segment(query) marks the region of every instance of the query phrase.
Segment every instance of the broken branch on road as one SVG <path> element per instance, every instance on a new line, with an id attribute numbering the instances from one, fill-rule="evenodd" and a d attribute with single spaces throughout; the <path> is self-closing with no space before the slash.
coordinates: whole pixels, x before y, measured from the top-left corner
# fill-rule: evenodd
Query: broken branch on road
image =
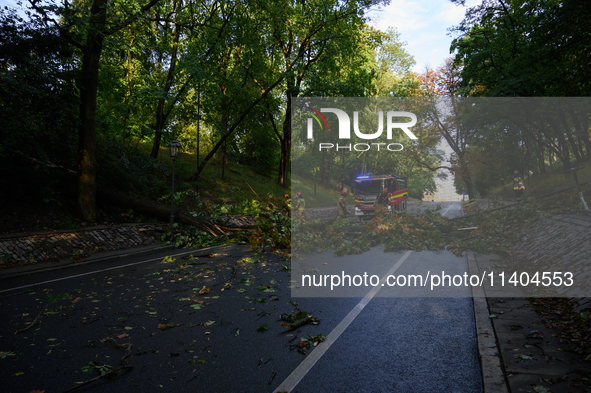
<path id="1" fill-rule="evenodd" d="M 124 365 L 115 369 L 109 371 L 96 377 L 80 383 L 79 384 L 68 389 L 61 393 L 67 393 L 86 385 L 90 383 L 106 377 L 110 377 L 110 376 L 115 375 L 120 371 L 124 369 L 129 369 L 133 368 L 126 360 L 131 354 L 131 344 L 128 345 L 128 353 L 119 360 L 124 363 Z"/>

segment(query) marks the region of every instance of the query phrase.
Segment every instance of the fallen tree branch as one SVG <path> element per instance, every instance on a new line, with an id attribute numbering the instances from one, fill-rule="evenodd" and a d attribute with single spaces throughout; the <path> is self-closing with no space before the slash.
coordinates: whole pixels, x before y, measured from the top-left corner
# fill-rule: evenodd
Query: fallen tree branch
<path id="1" fill-rule="evenodd" d="M 522 201 L 503 206 L 475 213 L 449 219 L 449 221 L 454 221 L 472 217 L 477 215 L 484 214 L 512 207 L 521 204 L 526 204 L 530 202 L 528 200 Z M 544 195 L 535 198 L 536 201 L 540 199 L 560 193 L 562 193 L 577 187 L 573 185 Z M 588 183 L 591 183 L 591 180 L 579 184 L 582 186 Z"/>
<path id="2" fill-rule="evenodd" d="M 24 332 L 28 330 L 34 326 L 38 323 L 39 323 L 38 320 L 42 313 L 46 311 L 47 310 L 42 310 L 33 321 L 27 326 L 25 328 L 16 330 L 15 333 L 16 334 Z"/>
<path id="3" fill-rule="evenodd" d="M 106 203 L 126 208 L 130 208 L 140 213 L 157 218 L 165 222 L 169 221 L 170 217 L 170 206 L 151 201 L 131 197 L 123 193 L 115 191 L 102 189 L 97 189 L 97 201 Z M 188 225 L 192 225 L 216 237 L 222 235 L 228 235 L 219 226 L 207 220 L 194 216 L 177 208 L 175 210 L 175 217 L 177 221 Z M 68 178 L 75 181 L 77 177 L 77 172 L 62 166 L 57 165 L 49 161 L 45 163 L 17 151 L 19 156 L 36 170 L 45 168 L 63 173 Z"/>
<path id="4" fill-rule="evenodd" d="M 132 209 L 140 213 L 155 217 L 164 221 L 170 220 L 170 206 L 147 200 L 134 198 L 119 192 L 98 189 L 98 195 L 102 202 Z M 219 226 L 199 217 L 196 217 L 186 212 L 176 208 L 174 216 L 176 220 L 184 224 L 192 225 L 216 237 L 222 235 L 227 235 Z"/>
<path id="5" fill-rule="evenodd" d="M 281 323 L 281 326 L 286 329 L 293 330 L 312 322 L 316 322 L 314 318 L 310 316 L 308 316 L 304 318 L 296 321 L 292 323 L 284 322 Z M 282 320 L 284 320 L 283 317 Z"/>
<path id="6" fill-rule="evenodd" d="M 67 393 L 86 385 L 90 383 L 98 380 L 112 375 L 124 369 L 129 368 L 134 368 L 125 360 L 131 353 L 131 343 L 128 346 L 128 353 L 119 360 L 126 364 L 125 365 L 109 371 L 96 377 L 80 383 L 79 384 L 68 389 L 61 393 Z"/>

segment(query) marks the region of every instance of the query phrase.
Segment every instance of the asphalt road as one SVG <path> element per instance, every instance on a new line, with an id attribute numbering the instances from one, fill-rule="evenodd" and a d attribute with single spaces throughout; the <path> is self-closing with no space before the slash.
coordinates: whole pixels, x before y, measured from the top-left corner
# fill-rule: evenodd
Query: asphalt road
<path id="1" fill-rule="evenodd" d="M 306 297 L 318 297 L 329 304 L 329 309 L 338 308 L 343 298 L 353 297 L 357 303 L 346 317 L 331 331 L 322 347 L 317 348 L 318 355 L 311 354 L 275 391 L 308 392 L 312 391 L 351 392 L 482 392 L 482 384 L 470 288 L 463 286 L 450 289 L 423 287 L 391 287 L 383 281 L 389 275 L 406 277 L 420 275 L 427 278 L 427 273 L 454 276 L 461 276 L 468 271 L 466 260 L 444 251 L 385 253 L 378 247 L 363 254 L 335 257 L 330 253 L 304 255 L 304 259 L 292 261 L 292 279 L 297 283 L 291 295 Z M 299 275 L 315 275 L 319 278 L 337 276 L 335 283 L 345 276 L 369 277 L 374 276 L 376 285 L 343 286 L 332 288 L 303 286 Z M 450 218 L 461 214 L 461 205 L 457 203 L 422 203 L 408 206 L 410 212 L 423 212 L 427 209 L 435 210 L 439 205 L 441 213 Z"/>
<path id="2" fill-rule="evenodd" d="M 82 392 L 142 391 L 267 392 L 282 390 L 332 392 L 482 392 L 471 300 L 467 297 L 386 297 L 388 291 L 367 289 L 356 296 L 291 298 L 290 265 L 278 253 L 254 258 L 245 247 L 234 246 L 202 252 L 193 251 L 194 259 L 178 252 L 175 260 L 158 255 L 105 264 L 100 263 L 4 280 L 0 280 L 0 376 L 4 392 L 61 392 L 92 379 L 98 378 L 75 390 Z M 466 270 L 464 258 L 458 258 L 447 252 L 384 253 L 377 248 L 364 256 L 378 260 L 376 274 L 387 274 L 397 263 L 396 274 L 408 274 L 416 266 L 429 267 L 434 264 L 459 271 Z M 306 311 L 320 322 L 293 330 L 282 328 L 279 319 L 280 314 L 293 314 Z M 303 349 L 300 338 L 314 338 L 321 334 L 327 341 Z M 446 203 L 440 211 L 448 216 L 459 213 L 459 204 Z M 127 366 L 109 377 L 99 377 L 101 373 Z M 423 209 L 435 205 L 424 203 L 410 208 Z M 335 265 L 345 260 L 333 257 Z M 326 258 L 327 267 L 334 262 Z"/>

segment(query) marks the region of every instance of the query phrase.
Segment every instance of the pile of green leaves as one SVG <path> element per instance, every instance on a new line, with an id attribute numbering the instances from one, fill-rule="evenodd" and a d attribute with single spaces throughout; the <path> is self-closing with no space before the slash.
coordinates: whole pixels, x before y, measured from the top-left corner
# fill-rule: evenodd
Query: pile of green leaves
<path id="1" fill-rule="evenodd" d="M 207 218 L 216 218 L 228 215 L 248 215 L 255 216 L 261 212 L 261 203 L 257 200 L 254 199 L 250 200 L 245 198 L 237 203 L 216 203 L 208 205 L 204 202 L 199 202 L 195 209 L 190 212 L 195 216 Z M 179 204 L 183 203 L 185 197 L 189 191 L 185 191 L 184 193 L 175 193 L 175 204 L 177 199 L 177 194 L 180 199 Z M 170 199 L 170 194 L 161 198 L 163 200 Z"/>
<path id="2" fill-rule="evenodd" d="M 297 223 L 294 227 L 294 249 L 300 252 L 334 250 L 335 254 L 339 256 L 344 255 L 359 254 L 374 246 L 385 245 L 385 251 L 408 250 L 415 250 L 419 251 L 424 249 L 433 250 L 445 248 L 445 243 L 442 236 L 441 227 L 447 221 L 439 213 L 433 212 L 422 215 L 411 215 L 404 213 L 379 215 L 367 223 L 350 223 L 345 220 L 338 220 L 329 225 Z"/>
<path id="3" fill-rule="evenodd" d="M 554 199 L 541 203 L 530 197 L 529 202 L 492 212 L 476 211 L 477 215 L 457 220 L 449 220 L 441 215 L 438 209 L 421 214 L 411 215 L 405 212 L 377 216 L 367 223 L 351 222 L 342 219 L 329 224 L 317 222 L 293 222 L 293 248 L 295 252 L 306 252 L 334 250 L 336 256 L 360 254 L 375 246 L 384 246 L 384 251 L 413 250 L 448 250 L 459 256 L 468 250 L 485 254 L 493 254 L 510 255 L 514 246 L 519 242 L 521 237 L 544 215 L 572 213 L 577 205 L 574 194 L 560 194 Z"/>
<path id="4" fill-rule="evenodd" d="M 181 248 L 185 247 L 190 248 L 203 248 L 234 243 L 244 243 L 246 239 L 244 235 L 240 233 L 231 238 L 223 235 L 217 237 L 200 230 L 192 230 L 176 223 L 174 225 L 175 230 L 174 235 L 169 231 L 164 234 L 161 239 L 163 243 L 168 245 L 172 244 L 177 248 Z"/>
<path id="5" fill-rule="evenodd" d="M 174 236 L 170 231 L 163 235 L 161 240 L 166 244 L 174 244 L 177 248 L 181 247 L 202 248 L 235 243 L 245 244 L 250 241 L 252 250 L 261 253 L 266 246 L 274 250 L 289 250 L 291 246 L 291 232 L 290 219 L 282 208 L 276 201 L 272 194 L 267 194 L 269 201 L 265 206 L 256 200 L 243 200 L 237 204 L 214 204 L 208 207 L 202 201 L 199 205 L 199 210 L 192 213 L 196 216 L 213 217 L 219 217 L 225 214 L 240 214 L 257 215 L 257 228 L 255 234 L 249 237 L 246 232 L 233 232 L 231 236 L 215 236 L 199 230 L 192 231 L 184 228 L 178 223 L 174 223 L 175 231 Z M 182 201 L 186 197 L 190 198 L 196 195 L 191 191 L 186 191 L 179 193 L 175 193 L 175 202 L 177 194 Z"/>
<path id="6" fill-rule="evenodd" d="M 257 200 L 242 199 L 241 201 L 235 204 L 213 204 L 209 209 L 212 217 L 218 217 L 224 215 L 235 215 L 242 214 L 255 216 L 261 212 L 261 203 Z"/>
<path id="7" fill-rule="evenodd" d="M 504 255 L 512 255 L 512 250 L 519 242 L 522 236 L 532 229 L 541 217 L 562 214 L 576 213 L 578 202 L 575 193 L 561 193 L 550 199 L 536 201 L 533 197 L 528 199 L 527 203 L 518 204 L 514 206 L 489 213 L 480 214 L 454 221 L 453 225 L 454 229 L 470 227 L 478 228 L 451 238 L 446 247 L 458 255 L 467 250 L 488 254 L 494 253 Z"/>
<path id="8" fill-rule="evenodd" d="M 273 250 L 291 250 L 291 218 L 285 214 L 285 212 L 277 201 L 273 194 L 268 194 L 269 202 L 263 206 L 257 216 L 257 228 L 255 234 L 250 237 L 251 246 L 251 250 L 256 253 L 260 253 L 267 247 Z"/>

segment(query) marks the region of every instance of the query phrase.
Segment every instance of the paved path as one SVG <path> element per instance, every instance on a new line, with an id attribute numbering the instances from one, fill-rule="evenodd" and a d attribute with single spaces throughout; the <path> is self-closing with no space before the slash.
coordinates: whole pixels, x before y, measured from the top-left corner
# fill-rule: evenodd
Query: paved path
<path id="1" fill-rule="evenodd" d="M 358 297 L 291 299 L 289 287 L 290 273 L 283 270 L 285 263 L 278 255 L 255 263 L 243 262 L 245 250 L 234 249 L 219 257 L 206 256 L 214 251 L 206 251 L 196 260 L 180 260 L 167 264 L 160 263 L 164 256 L 178 251 L 167 250 L 158 255 L 139 257 L 132 250 L 126 258 L 116 258 L 117 251 L 109 258 L 83 266 L 0 280 L 0 315 L 4 322 L 0 330 L 0 376 L 7 391 L 61 391 L 98 375 L 98 371 L 86 373 L 81 370 L 91 362 L 119 367 L 128 343 L 136 351 L 126 360 L 134 367 L 109 380 L 94 382 L 84 388 L 88 391 L 153 391 L 154 387 L 178 390 L 268 392 L 276 390 L 314 351 L 298 352 L 298 338 L 332 333 L 358 304 L 363 294 Z M 370 391 L 453 391 L 446 381 L 454 381 L 464 391 L 500 392 L 504 384 L 499 361 L 491 367 L 492 360 L 501 356 L 512 391 L 547 391 L 556 392 L 585 391 L 581 378 L 590 378 L 589 363 L 564 351 L 565 342 L 556 338 L 557 333 L 544 326 L 528 301 L 523 298 L 492 300 L 470 324 L 470 298 L 387 298 L 378 293 L 355 316 L 330 347 L 321 342 L 316 349 L 327 349 L 299 380 L 292 391 L 349 391 L 372 387 Z M 528 242 L 528 248 L 540 257 L 565 258 L 578 264 L 588 250 L 574 247 L 564 254 L 556 244 L 589 245 L 573 237 L 573 232 L 586 236 L 591 232 L 579 230 L 585 219 L 560 218 L 561 231 L 556 231 L 556 220 L 544 219 Z M 278 315 L 299 310 L 308 311 L 321 321 L 319 325 L 307 325 L 295 331 L 287 331 L 279 326 Z M 397 274 L 428 260 L 423 251 L 401 263 Z M 459 204 L 447 203 L 440 211 L 448 216 L 459 214 Z M 473 261 L 482 267 L 497 263 L 485 256 L 476 256 Z M 479 380 L 478 355 L 484 371 L 484 387 L 472 382 Z M 473 374 L 467 380 L 458 379 L 454 368 Z M 409 207 L 419 211 L 436 206 L 424 203 Z M 203 284 L 213 290 L 210 294 L 196 295 Z M 554 236 L 552 242 L 544 242 L 544 230 Z M 233 284 L 232 290 L 220 291 L 227 281 Z M 193 309 L 194 300 L 203 301 L 203 307 Z M 516 358 L 516 354 L 534 357 L 532 361 Z M 459 270 L 466 270 L 464 260 L 457 260 Z M 543 338 L 530 335 L 533 329 L 542 332 Z M 256 331 L 265 322 L 270 328 L 266 331 Z M 277 292 L 262 292 L 269 284 Z M 234 378 L 224 378 L 230 369 Z M 174 325 L 167 329 L 157 328 L 166 324 Z M 562 241 L 561 232 L 569 239 Z M 477 337 L 479 350 L 474 349 Z"/>
<path id="2" fill-rule="evenodd" d="M 469 288 L 463 287 L 456 291 L 398 288 L 378 287 L 355 288 L 360 291 L 347 290 L 334 293 L 335 299 L 327 298 L 325 290 L 319 294 L 325 303 L 331 300 L 339 301 L 344 296 L 358 295 L 363 290 L 367 292 L 363 298 L 356 298 L 357 304 L 328 336 L 326 344 L 316 349 L 276 390 L 297 392 L 324 391 L 344 392 L 351 391 L 386 392 L 482 392 L 482 382 L 478 354 L 473 311 Z M 425 273 L 430 269 L 444 269 L 450 276 L 467 272 L 466 258 L 454 257 L 450 252 L 424 252 L 385 253 L 377 247 L 359 256 L 337 257 L 321 254 L 316 265 L 311 256 L 302 262 L 308 269 L 315 270 L 317 266 L 328 265 L 317 274 L 334 273 L 333 267 L 351 275 L 367 273 L 382 276 L 391 275 L 406 276 Z M 292 262 L 292 279 L 300 271 L 296 262 Z M 310 292 L 296 290 L 295 294 L 310 295 Z"/>
<path id="3" fill-rule="evenodd" d="M 335 257 L 330 253 L 306 255 L 304 259 L 292 261 L 292 278 L 300 287 L 291 292 L 299 300 L 300 296 L 336 302 L 328 309 L 334 309 L 343 297 L 353 297 L 357 303 L 331 332 L 326 341 L 307 357 L 274 391 L 302 392 L 317 391 L 346 392 L 352 391 L 383 392 L 483 392 L 471 295 L 469 288 L 464 287 L 454 291 L 424 288 L 390 288 L 381 281 L 377 286 L 341 287 L 335 290 L 303 287 L 299 275 L 306 274 L 319 276 L 343 274 L 362 277 L 364 273 L 384 279 L 390 275 L 407 276 L 421 274 L 424 278 L 428 271 L 444 271 L 450 275 L 461 275 L 468 271 L 466 258 L 458 258 L 447 252 L 424 252 L 385 253 L 378 247 L 363 254 Z M 453 216 L 461 213 L 461 203 L 444 203 L 441 210 L 444 215 Z M 408 207 L 415 212 L 436 208 L 439 204 L 425 203 Z"/>
<path id="4" fill-rule="evenodd" d="M 162 263 L 163 257 L 177 251 L 168 250 L 154 256 L 112 260 L 0 281 L 0 316 L 5 322 L 0 329 L 4 366 L 0 372 L 8 391 L 60 391 L 99 374 L 91 368 L 103 365 L 117 367 L 128 364 L 133 368 L 108 381 L 89 383 L 89 391 L 153 391 L 154 386 L 180 391 L 197 388 L 202 391 L 273 391 L 313 352 L 303 355 L 297 351 L 299 338 L 331 333 L 358 304 L 359 298 L 293 299 L 289 295 L 289 274 L 278 256 L 262 261 L 245 260 L 244 248 L 224 250 L 202 252 L 198 258 Z M 349 376 L 352 368 L 365 377 L 360 379 L 357 386 L 379 391 L 393 388 L 406 389 L 412 386 L 430 391 L 437 387 L 449 392 L 450 370 L 462 363 L 466 391 L 480 391 L 477 360 L 469 299 L 411 299 L 375 298 L 358 315 L 301 382 L 297 391 L 308 391 L 307 385 L 329 392 L 334 380 L 325 385 L 316 375 Z M 291 332 L 280 327 L 277 316 L 298 310 L 310 312 L 321 322 L 318 326 L 308 325 Z M 338 390 L 345 391 L 351 381 L 341 380 Z M 208 294 L 198 295 L 204 284 L 212 291 Z M 131 355 L 122 362 L 129 344 L 133 349 Z M 235 378 L 223 378 L 229 368 Z M 463 360 L 449 363 L 451 355 Z M 265 323 L 269 331 L 256 331 Z M 233 287 L 222 291 L 226 282 Z M 380 364 L 384 373 L 374 371 Z M 322 342 L 317 348 L 329 347 Z"/>

